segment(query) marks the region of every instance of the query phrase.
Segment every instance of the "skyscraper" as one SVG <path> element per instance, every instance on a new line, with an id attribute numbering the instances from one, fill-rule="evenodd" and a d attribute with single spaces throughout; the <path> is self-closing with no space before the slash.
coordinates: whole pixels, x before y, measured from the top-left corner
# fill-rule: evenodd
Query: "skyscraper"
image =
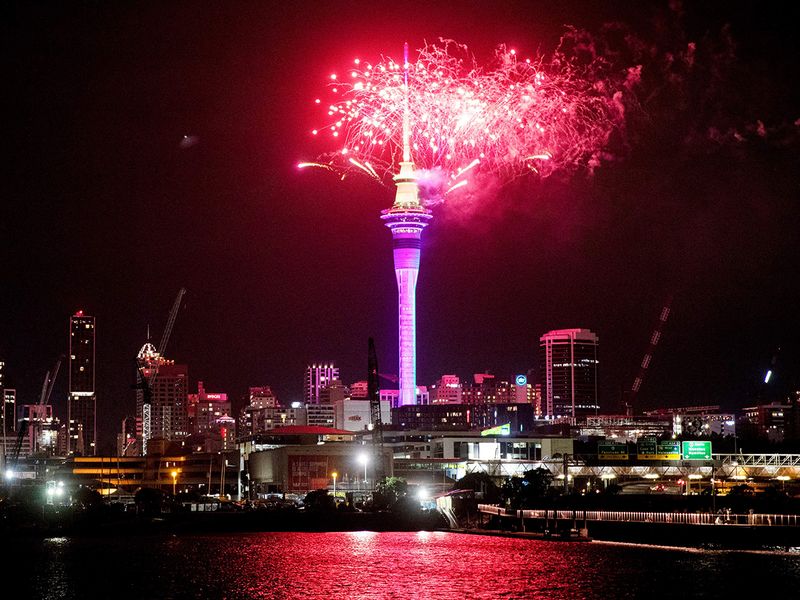
<path id="1" fill-rule="evenodd" d="M 303 399 L 305 404 L 310 405 L 320 404 L 320 393 L 322 389 L 326 387 L 335 380 L 339 379 L 339 369 L 332 363 L 328 364 L 314 364 L 306 367 L 304 380 Z"/>
<path id="2" fill-rule="evenodd" d="M 182 440 L 189 435 L 188 404 L 188 367 L 184 365 L 176 365 L 175 361 L 166 359 L 160 355 L 149 341 L 141 349 L 138 356 L 141 376 L 148 379 L 150 391 L 149 420 L 146 415 L 144 389 L 137 389 L 137 436 L 141 441 L 141 453 L 147 454 L 152 441 L 167 442 Z M 158 446 L 163 448 L 164 444 Z"/>
<path id="3" fill-rule="evenodd" d="M 542 403 L 546 415 L 552 417 L 573 417 L 598 413 L 597 392 L 597 352 L 599 340 L 596 334 L 586 329 L 563 329 L 549 332 L 540 337 L 539 359 L 540 379 L 542 387 Z"/>
<path id="4" fill-rule="evenodd" d="M 398 290 L 399 374 L 399 395 L 398 402 L 400 406 L 416 404 L 416 287 L 418 276 L 421 251 L 421 233 L 432 218 L 431 211 L 423 207 L 419 201 L 414 165 L 411 159 L 408 137 L 407 115 L 404 124 L 404 137 L 403 160 L 400 164 L 400 171 L 394 178 L 397 189 L 395 200 L 391 208 L 382 211 L 381 218 L 392 233 L 394 267 Z"/>
<path id="5" fill-rule="evenodd" d="M 95 383 L 95 317 L 85 315 L 81 310 L 70 317 L 69 326 L 69 389 L 67 426 L 68 432 L 67 449 L 68 453 L 82 455 L 96 455 L 96 406 Z"/>

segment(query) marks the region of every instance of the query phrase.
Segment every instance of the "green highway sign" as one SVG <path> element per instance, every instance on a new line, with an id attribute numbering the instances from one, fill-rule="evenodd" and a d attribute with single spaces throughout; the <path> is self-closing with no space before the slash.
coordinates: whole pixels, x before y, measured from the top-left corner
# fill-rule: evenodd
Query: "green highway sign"
<path id="1" fill-rule="evenodd" d="M 710 441 L 684 441 L 682 444 L 682 456 L 683 460 L 712 460 L 712 449 Z"/>
<path id="2" fill-rule="evenodd" d="M 598 459 L 605 460 L 627 460 L 629 457 L 627 444 L 621 443 L 600 442 L 598 444 L 597 451 Z"/>
<path id="3" fill-rule="evenodd" d="M 637 444 L 637 458 L 641 460 L 681 460 L 681 443 L 676 441 L 663 441 L 657 442 L 651 438 L 641 438 Z"/>

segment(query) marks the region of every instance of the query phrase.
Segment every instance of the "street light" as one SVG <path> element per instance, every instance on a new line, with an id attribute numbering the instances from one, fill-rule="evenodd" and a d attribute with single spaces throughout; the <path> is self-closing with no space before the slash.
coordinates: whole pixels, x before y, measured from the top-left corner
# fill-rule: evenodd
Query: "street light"
<path id="1" fill-rule="evenodd" d="M 175 470 L 171 471 L 171 475 L 173 480 L 173 496 L 175 496 L 176 492 L 176 482 L 178 474 L 179 473 Z"/>
<path id="2" fill-rule="evenodd" d="M 366 485 L 367 481 L 367 467 L 369 460 L 369 456 L 365 453 L 361 453 L 358 458 L 359 462 L 361 462 L 364 466 L 364 482 Z"/>
<path id="3" fill-rule="evenodd" d="M 336 492 L 336 483 L 338 475 L 338 473 L 334 471 L 332 474 L 333 482 L 333 494 L 335 500 Z"/>

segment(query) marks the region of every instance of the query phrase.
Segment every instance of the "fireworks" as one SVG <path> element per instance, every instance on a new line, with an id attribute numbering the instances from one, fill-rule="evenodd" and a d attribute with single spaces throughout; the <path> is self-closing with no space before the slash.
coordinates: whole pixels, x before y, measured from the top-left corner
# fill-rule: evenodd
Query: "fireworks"
<path id="1" fill-rule="evenodd" d="M 331 74 L 329 89 L 332 100 L 315 99 L 316 103 L 327 107 L 327 125 L 314 130 L 313 135 L 328 135 L 336 141 L 339 149 L 320 158 L 316 164 L 346 174 L 354 171 L 388 184 L 402 159 L 405 114 L 407 110 L 411 154 L 417 169 L 440 177 L 438 188 L 428 198 L 440 197 L 463 186 L 465 173 L 473 168 L 507 180 L 530 171 L 545 176 L 556 170 L 595 164 L 615 125 L 615 109 L 606 87 L 593 81 L 587 67 L 580 67 L 558 51 L 551 59 L 519 60 L 515 51 L 501 47 L 497 50 L 495 64 L 485 70 L 478 66 L 466 47 L 447 40 L 437 45 L 427 45 L 419 51 L 416 61 L 403 64 L 387 58 L 373 65 L 357 59 L 345 75 Z"/>

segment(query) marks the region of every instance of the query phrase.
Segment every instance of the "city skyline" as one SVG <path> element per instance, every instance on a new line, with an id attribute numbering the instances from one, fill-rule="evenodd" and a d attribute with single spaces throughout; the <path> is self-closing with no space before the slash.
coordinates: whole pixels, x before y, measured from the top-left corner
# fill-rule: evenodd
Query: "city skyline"
<path id="1" fill-rule="evenodd" d="M 746 95 L 735 116 L 721 123 L 715 110 L 727 108 L 721 96 L 712 98 L 702 116 L 664 117 L 668 93 L 646 108 L 651 122 L 630 134 L 631 155 L 597 169 L 593 175 L 518 181 L 497 189 L 478 223 L 472 215 L 477 207 L 455 204 L 436 207 L 435 224 L 424 233 L 425 261 L 418 288 L 418 381 L 428 385 L 444 374 L 489 371 L 508 377 L 535 368 L 539 336 L 553 328 L 586 327 L 603 339 L 599 397 L 602 411 L 631 386 L 666 294 L 675 294 L 673 312 L 640 395 L 642 406 L 692 404 L 747 405 L 779 345 L 783 362 L 797 355 L 798 324 L 791 307 L 797 305 L 796 190 L 796 44 L 778 6 L 751 11 L 754 4 L 691 10 L 682 19 L 658 2 L 628 14 L 615 4 L 583 12 L 570 5 L 530 18 L 525 3 L 508 3 L 508 20 L 485 19 L 488 9 L 470 6 L 457 15 L 429 7 L 418 29 L 397 27 L 391 10 L 374 21 L 358 20 L 356 10 L 329 9 L 316 19 L 355 29 L 348 41 L 329 36 L 301 40 L 305 14 L 288 8 L 271 18 L 282 26 L 263 32 L 265 14 L 221 10 L 219 21 L 181 7 L 165 18 L 158 10 L 65 8 L 48 14 L 20 7 L 11 80 L 20 117 L 11 139 L 19 150 L 13 165 L 9 274 L 13 293 L 4 298 L 0 348 L 6 378 L 22 404 L 34 400 L 44 375 L 64 348 L 64 319 L 81 309 L 97 318 L 97 428 L 112 429 L 134 407 L 135 358 L 149 325 L 160 334 L 176 289 L 188 289 L 167 354 L 215 389 L 238 395 L 251 386 L 272 385 L 280 398 L 300 397 L 303 368 L 317 359 L 333 358 L 348 380 L 366 378 L 365 339 L 375 337 L 383 369 L 396 364 L 396 285 L 390 272 L 390 243 L 375 215 L 390 203 L 391 192 L 353 178 L 341 183 L 323 173 L 296 173 L 294 163 L 317 148 L 305 133 L 314 125 L 314 111 L 304 103 L 326 74 L 360 55 L 399 54 L 406 39 L 413 48 L 440 35 L 452 36 L 485 56 L 499 43 L 512 43 L 526 51 L 554 48 L 566 22 L 598 32 L 604 22 L 622 21 L 652 33 L 651 14 L 660 13 L 689 40 L 724 50 L 723 24 L 730 22 L 736 61 L 719 86 L 738 86 Z M 686 141 L 716 126 L 720 141 L 710 146 Z M 53 401 L 66 402 L 66 379 L 61 373 Z M 477 20 L 493 24 L 477 36 L 470 24 Z M 775 370 L 778 386 L 791 373 Z M 788 125 L 785 142 L 775 132 Z M 386 29 L 384 40 L 369 32 Z M 111 18 L 119 29 L 102 27 Z"/>

